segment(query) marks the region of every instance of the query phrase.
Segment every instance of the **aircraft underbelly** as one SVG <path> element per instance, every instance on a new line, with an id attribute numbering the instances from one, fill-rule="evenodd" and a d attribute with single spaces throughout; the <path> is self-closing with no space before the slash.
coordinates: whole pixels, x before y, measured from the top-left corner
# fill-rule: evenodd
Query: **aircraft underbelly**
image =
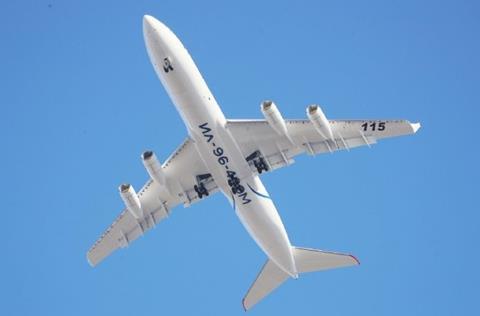
<path id="1" fill-rule="evenodd" d="M 296 270 L 292 252 L 292 248 L 283 224 L 275 207 L 259 178 L 251 170 L 237 144 L 226 128 L 226 120 L 221 110 L 193 61 L 188 53 L 175 35 L 164 26 L 158 23 L 153 27 L 147 23 L 145 27 L 147 50 L 157 73 L 180 114 L 199 153 L 206 166 L 217 185 L 231 203 L 244 226 L 262 250 L 280 267 L 291 276 L 296 276 Z"/>
<path id="2" fill-rule="evenodd" d="M 292 276 L 296 276 L 296 270 L 292 252 L 292 248 L 283 224 L 274 204 L 258 176 L 253 173 L 235 141 L 225 127 L 223 114 L 219 116 L 213 111 L 206 109 L 210 106 L 219 107 L 215 104 L 210 104 L 201 99 L 196 102 L 198 108 L 189 108 L 183 107 L 184 116 L 191 118 L 186 124 L 191 127 L 190 134 L 195 141 L 196 147 L 217 185 L 232 205 L 236 213 L 248 232 L 258 245 L 267 255 L 271 259 L 287 273 Z M 234 189 L 231 185 L 232 175 L 238 178 L 239 184 L 242 188 L 238 193 Z M 199 109 L 203 106 L 203 111 Z"/>
<path id="3" fill-rule="evenodd" d="M 284 226 L 276 208 L 273 202 L 266 191 L 258 176 L 252 175 L 253 176 L 246 180 L 247 188 L 252 194 L 252 202 L 247 204 L 239 204 L 236 208 L 236 213 L 248 232 L 258 245 L 267 255 L 272 260 L 283 270 L 294 278 L 297 274 L 295 264 L 292 252 L 292 248 Z"/>

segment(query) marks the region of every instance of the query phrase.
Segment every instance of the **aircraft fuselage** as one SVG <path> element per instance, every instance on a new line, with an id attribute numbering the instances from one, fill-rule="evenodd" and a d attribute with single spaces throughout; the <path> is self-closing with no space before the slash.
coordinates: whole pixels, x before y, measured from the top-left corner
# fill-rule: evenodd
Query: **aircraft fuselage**
<path id="1" fill-rule="evenodd" d="M 189 54 L 180 41 L 170 29 L 157 20 L 149 16 L 144 16 L 144 35 L 148 54 L 158 76 L 181 116 L 194 143 L 199 154 L 216 184 L 231 203 L 236 213 L 248 232 L 267 256 L 289 275 L 293 277 L 297 277 L 297 272 L 290 242 L 283 224 L 276 208 L 259 178 L 251 169 L 235 140 L 231 135 L 226 127 L 226 119 L 195 64 Z"/>

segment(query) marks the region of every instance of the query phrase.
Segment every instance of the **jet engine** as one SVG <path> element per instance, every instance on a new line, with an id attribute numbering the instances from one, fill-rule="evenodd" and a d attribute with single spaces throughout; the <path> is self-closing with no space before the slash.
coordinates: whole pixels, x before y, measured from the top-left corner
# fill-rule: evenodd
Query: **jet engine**
<path id="1" fill-rule="evenodd" d="M 164 186 L 166 181 L 166 178 L 161 165 L 154 152 L 152 151 L 146 151 L 141 155 L 142 161 L 148 173 L 152 179 L 162 186 Z"/>
<path id="2" fill-rule="evenodd" d="M 318 105 L 311 105 L 307 107 L 306 113 L 309 119 L 312 123 L 317 132 L 326 140 L 330 140 L 333 141 L 333 135 L 332 131 L 331 126 L 325 115 L 321 109 Z"/>
<path id="3" fill-rule="evenodd" d="M 128 211 L 137 219 L 143 217 L 143 212 L 139 198 L 132 186 L 129 184 L 123 184 L 119 186 L 119 190 L 121 197 L 124 202 L 126 206 Z"/>
<path id="4" fill-rule="evenodd" d="M 283 118 L 276 106 L 274 102 L 268 100 L 261 103 L 261 110 L 265 118 L 271 127 L 280 135 L 284 136 L 289 137 L 287 127 Z"/>
<path id="5" fill-rule="evenodd" d="M 144 165 L 148 173 L 153 180 L 158 183 L 160 187 L 164 188 L 169 195 L 170 193 L 169 187 L 167 185 L 166 176 L 158 159 L 153 151 L 145 151 L 141 156 Z"/>

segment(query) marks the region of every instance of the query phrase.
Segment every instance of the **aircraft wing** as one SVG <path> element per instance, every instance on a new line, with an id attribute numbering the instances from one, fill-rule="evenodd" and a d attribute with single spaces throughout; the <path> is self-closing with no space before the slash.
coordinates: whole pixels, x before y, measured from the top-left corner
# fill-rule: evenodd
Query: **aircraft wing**
<path id="1" fill-rule="evenodd" d="M 260 155 L 265 159 L 270 171 L 290 164 L 294 162 L 293 157 L 305 152 L 312 155 L 350 149 L 361 146 L 370 146 L 380 139 L 398 136 L 413 134 L 421 127 L 419 123 L 411 123 L 406 120 L 329 120 L 334 138 L 333 141 L 327 140 L 315 129 L 310 120 L 303 120 L 285 120 L 290 139 L 283 135 L 278 134 L 265 120 L 227 120 L 227 128 L 238 144 L 242 152 L 253 169 L 256 173 L 256 168 L 251 160 L 255 153 Z"/>
<path id="2" fill-rule="evenodd" d="M 151 179 L 150 178 L 138 193 L 144 215 L 144 217 L 137 219 L 125 208 L 118 217 L 94 244 L 87 254 L 87 259 L 92 266 L 96 265 L 117 249 L 125 247 L 149 230 L 153 228 L 161 221 L 167 217 L 171 209 L 182 203 L 187 206 L 199 200 L 197 194 L 193 188 L 196 183 L 196 176 L 207 174 L 207 170 L 196 149 L 192 140 L 188 137 L 167 160 L 162 166 L 166 176 L 168 190 Z M 219 190 L 211 177 L 203 183 L 210 194 Z"/>

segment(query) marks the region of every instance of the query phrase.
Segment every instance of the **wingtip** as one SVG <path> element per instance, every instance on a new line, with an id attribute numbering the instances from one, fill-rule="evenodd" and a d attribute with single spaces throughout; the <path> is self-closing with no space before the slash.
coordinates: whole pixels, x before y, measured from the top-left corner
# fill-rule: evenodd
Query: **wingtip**
<path id="1" fill-rule="evenodd" d="M 247 312 L 247 307 L 245 305 L 245 298 L 243 298 L 242 301 L 242 306 L 245 312 Z"/>
<path id="2" fill-rule="evenodd" d="M 421 124 L 418 122 L 416 123 L 412 123 L 410 124 L 413 130 L 413 133 L 415 133 L 421 128 Z"/>
<path id="3" fill-rule="evenodd" d="M 89 254 L 90 253 L 87 253 L 86 258 L 88 263 L 91 267 L 95 267 L 95 265 L 91 260 Z"/>
<path id="4" fill-rule="evenodd" d="M 351 254 L 349 256 L 353 259 L 354 259 L 357 265 L 360 265 L 360 262 L 357 257 Z"/>

